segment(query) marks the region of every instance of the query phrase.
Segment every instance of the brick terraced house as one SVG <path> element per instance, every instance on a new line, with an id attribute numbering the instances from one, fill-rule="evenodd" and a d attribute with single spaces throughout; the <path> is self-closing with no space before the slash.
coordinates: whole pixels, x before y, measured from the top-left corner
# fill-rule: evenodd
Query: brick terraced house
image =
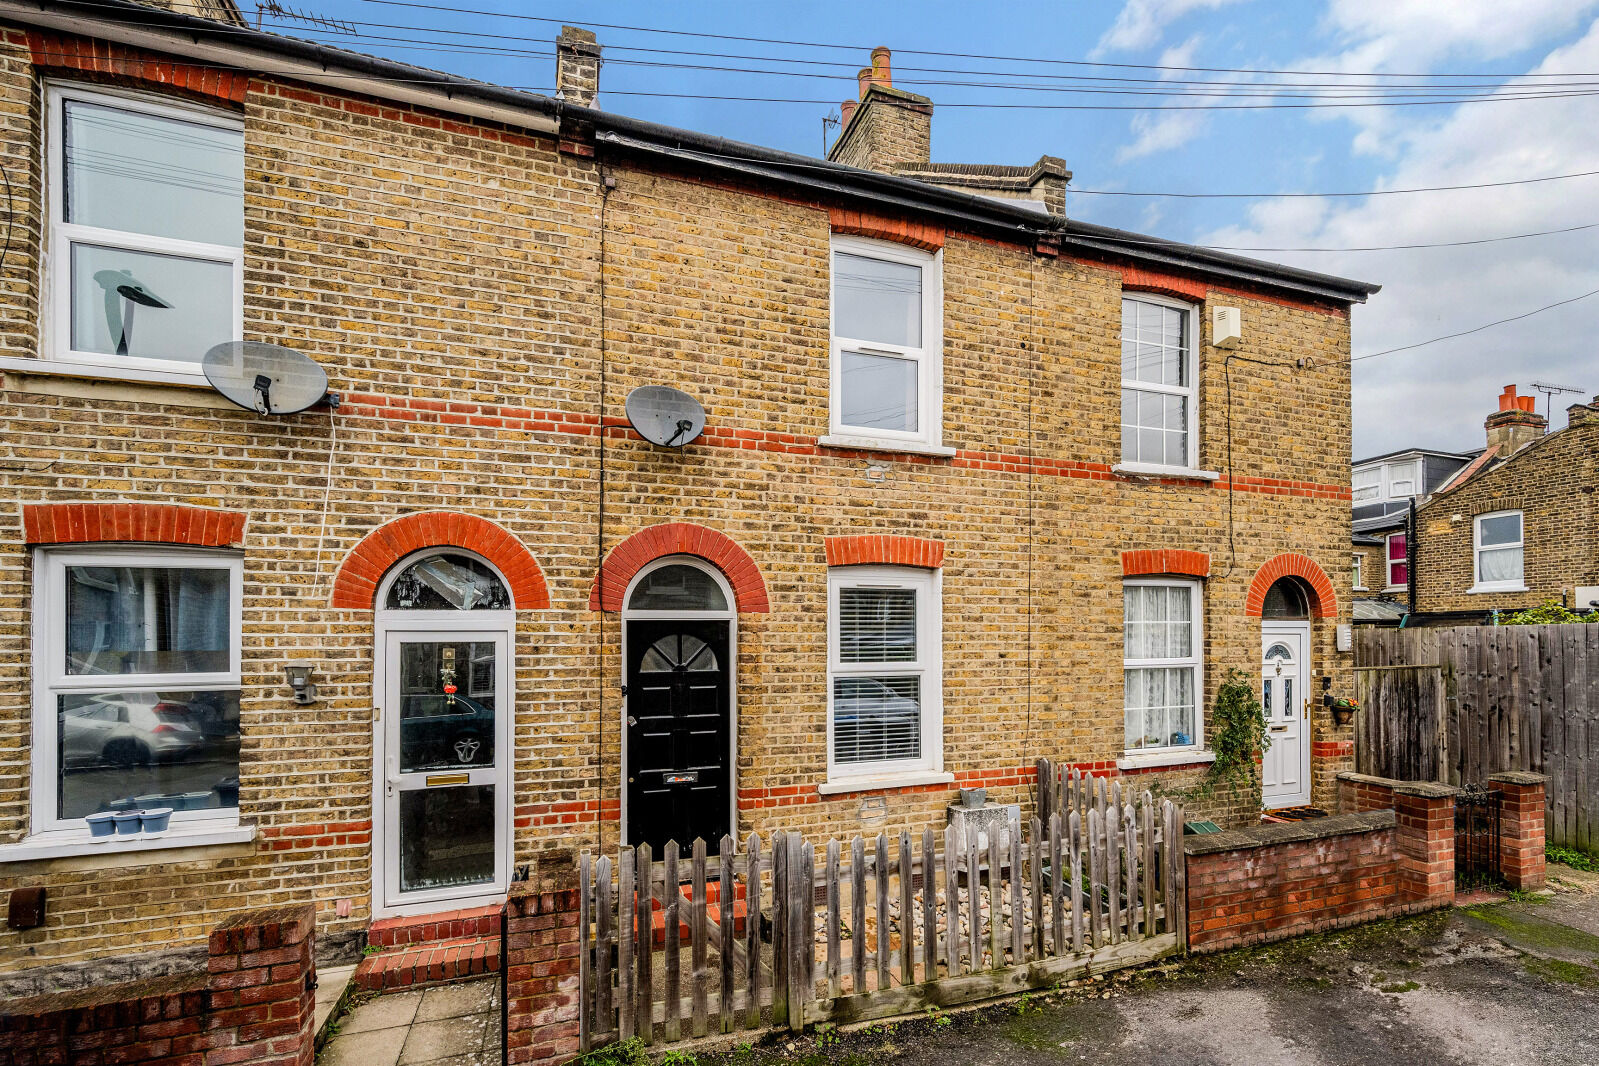
<path id="1" fill-rule="evenodd" d="M 373 920 L 494 904 L 523 867 L 542 878 L 581 849 L 794 827 L 818 840 L 880 827 L 941 825 L 958 786 L 1025 804 L 1038 755 L 1176 791 L 1207 771 L 1207 707 L 1229 669 L 1261 679 L 1274 729 L 1262 790 L 1191 801 L 1193 813 L 1238 825 L 1266 804 L 1331 803 L 1352 748 L 1321 700 L 1348 691 L 1351 663 L 1336 639 L 1350 602 L 1350 310 L 1376 287 L 1125 233 L 1068 218 L 1065 165 L 937 165 L 930 160 L 932 101 L 893 88 L 885 50 L 863 76 L 830 163 L 597 111 L 598 44 L 572 29 L 559 41 L 560 98 L 541 97 L 122 0 L 0 3 L 0 152 L 12 198 L 0 307 L 0 890 L 45 888 L 41 925 L 0 931 L 0 972 L 193 943 L 241 909 L 311 901 L 322 944 L 357 944 Z M 293 347 L 324 368 L 339 404 L 282 415 L 241 408 L 208 387 L 198 361 L 213 345 L 242 338 Z M 643 385 L 672 385 L 704 405 L 706 430 L 683 448 L 652 445 L 630 429 L 624 401 Z"/>

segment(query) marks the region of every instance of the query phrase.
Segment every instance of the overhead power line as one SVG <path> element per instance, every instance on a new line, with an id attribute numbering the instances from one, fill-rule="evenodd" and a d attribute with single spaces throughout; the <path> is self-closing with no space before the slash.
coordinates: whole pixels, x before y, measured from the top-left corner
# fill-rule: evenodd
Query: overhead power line
<path id="1" fill-rule="evenodd" d="M 1450 74 L 1362 72 L 1210 67 L 1125 63 L 897 48 L 895 54 L 928 56 L 1096 68 L 1154 70 L 1188 72 L 1338 77 L 1469 77 L 1498 79 L 1564 77 L 1599 77 L 1599 74 L 1490 74 L 1484 73 Z M 848 50 L 858 54 L 867 52 L 875 45 L 791 40 L 598 22 L 584 19 L 535 16 L 518 13 L 490 11 L 406 0 L 360 0 L 370 4 L 441 12 L 456 15 L 469 15 L 561 25 L 566 24 L 596 28 L 706 39 L 811 48 Z"/>
<path id="2" fill-rule="evenodd" d="M 1486 323 L 1473 328 L 1406 345 L 1353 357 L 1350 362 L 1357 362 L 1399 352 L 1406 351 L 1477 333 L 1501 325 L 1522 320 L 1547 311 L 1592 297 L 1599 294 L 1599 288 L 1577 296 L 1545 305 L 1520 314 Z"/>
<path id="3" fill-rule="evenodd" d="M 1252 252 L 1309 252 L 1342 253 L 1432 249 L 1481 245 L 1570 233 L 1599 228 L 1599 223 L 1590 223 L 1554 229 L 1490 237 L 1447 241 L 1371 246 L 1313 246 L 1305 247 L 1283 246 L 1238 246 L 1203 244 L 1197 246 L 1219 251 Z M 1156 246 L 1169 242 L 1103 237 L 1094 238 L 1127 245 Z"/>

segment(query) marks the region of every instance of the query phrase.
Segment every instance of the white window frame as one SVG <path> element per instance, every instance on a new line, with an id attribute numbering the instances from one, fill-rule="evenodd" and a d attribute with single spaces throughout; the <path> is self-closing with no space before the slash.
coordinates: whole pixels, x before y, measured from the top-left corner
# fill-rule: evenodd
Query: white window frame
<path id="1" fill-rule="evenodd" d="M 43 140 L 48 180 L 49 220 L 43 272 L 46 334 L 40 352 L 48 360 L 77 365 L 129 370 L 131 377 L 145 378 L 152 374 L 203 382 L 199 362 L 77 351 L 71 348 L 71 244 L 79 243 L 221 263 L 231 267 L 233 334 L 238 339 L 243 337 L 243 200 L 241 196 L 241 242 L 238 248 L 70 223 L 65 220 L 64 102 L 76 100 L 180 121 L 242 131 L 243 121 L 232 115 L 203 107 L 132 92 L 108 92 L 68 83 L 52 83 L 47 86 L 47 125 Z"/>
<path id="2" fill-rule="evenodd" d="M 1120 300 L 1155 305 L 1178 310 L 1184 314 L 1190 382 L 1185 388 L 1122 378 L 1118 400 L 1123 399 L 1128 390 L 1160 393 L 1188 398 L 1186 428 L 1188 445 L 1186 463 L 1180 466 L 1131 460 L 1122 452 L 1119 438 L 1117 446 L 1120 460 L 1116 465 L 1116 470 L 1132 473 L 1198 472 L 1199 438 L 1199 383 L 1200 375 L 1198 329 L 1198 305 L 1191 302 L 1144 292 L 1123 291 Z M 1118 346 L 1125 333 L 1126 321 L 1123 313 L 1118 334 Z"/>
<path id="3" fill-rule="evenodd" d="M 883 447 L 892 450 L 942 449 L 942 306 L 942 251 L 932 252 L 895 243 L 834 234 L 829 248 L 830 338 L 829 433 L 822 443 L 842 446 Z M 872 259 L 916 266 L 922 270 L 922 343 L 920 347 L 899 346 L 876 341 L 860 341 L 837 334 L 835 255 L 840 252 Z M 914 432 L 845 424 L 842 418 L 842 354 L 847 351 L 912 360 L 918 364 L 918 405 L 919 429 Z"/>
<path id="4" fill-rule="evenodd" d="M 1369 591 L 1364 582 L 1364 553 L 1353 553 L 1352 558 L 1352 588 L 1356 591 Z"/>
<path id="5" fill-rule="evenodd" d="M 74 693 L 241 689 L 242 588 L 243 558 L 234 553 L 176 549 L 116 549 L 68 547 L 36 550 L 32 627 L 34 696 L 33 707 L 31 830 L 33 837 L 54 839 L 67 844 L 89 839 L 85 820 L 60 818 L 57 805 L 58 695 Z M 66 670 L 66 568 L 84 566 L 225 569 L 229 572 L 229 623 L 231 639 L 228 670 L 213 672 L 69 675 Z M 219 808 L 212 810 L 174 811 L 171 817 L 172 835 L 181 839 L 178 829 L 199 831 L 239 826 L 238 808 Z M 134 836 L 125 842 L 134 846 L 145 843 Z"/>
<path id="6" fill-rule="evenodd" d="M 827 777 L 830 785 L 845 784 L 858 788 L 883 785 L 920 783 L 943 779 L 941 571 L 898 566 L 843 566 L 830 568 L 828 576 L 827 725 Z M 839 764 L 834 761 L 834 679 L 840 677 L 919 676 L 921 699 L 921 757 L 914 759 Z M 917 593 L 917 660 L 909 662 L 840 663 L 839 589 L 855 587 L 911 589 Z"/>
<path id="7" fill-rule="evenodd" d="M 1384 591 L 1404 590 L 1408 588 L 1408 567 L 1410 562 L 1408 538 L 1406 544 L 1406 553 L 1404 558 L 1400 560 L 1393 560 L 1391 553 L 1391 540 L 1396 537 L 1408 537 L 1407 532 L 1396 532 L 1387 534 L 1383 538 L 1383 557 L 1385 586 Z M 1397 563 L 1402 563 L 1407 566 L 1407 581 L 1396 585 L 1393 581 L 1393 568 Z"/>
<path id="8" fill-rule="evenodd" d="M 1384 478 L 1382 466 L 1357 468 L 1353 471 L 1351 479 L 1352 502 L 1356 504 L 1371 501 L 1381 501 L 1385 496 Z M 1369 484 L 1360 484 L 1361 478 L 1369 478 Z"/>
<path id="9" fill-rule="evenodd" d="M 1474 585 L 1467 591 L 1471 593 L 1494 592 L 1519 592 L 1528 590 L 1525 583 L 1526 561 L 1526 536 L 1524 512 L 1519 509 L 1508 509 L 1473 516 L 1473 569 Z M 1499 581 L 1484 581 L 1481 572 L 1481 555 L 1484 550 L 1502 550 L 1513 547 L 1521 549 L 1523 575 L 1519 580 Z M 1517 515 L 1520 534 L 1518 542 L 1492 545 L 1485 549 L 1481 541 L 1483 521 L 1503 517 Z"/>
<path id="10" fill-rule="evenodd" d="M 1386 464 L 1384 470 L 1387 498 L 1391 500 L 1408 499 L 1420 494 L 1419 489 L 1421 473 L 1421 463 L 1419 458 L 1402 462 Z M 1401 492 L 1395 486 L 1401 482 L 1408 482 L 1412 487 L 1407 491 Z M 1400 476 L 1400 471 L 1408 471 L 1408 476 Z"/>
<path id="11" fill-rule="evenodd" d="M 1124 578 L 1123 625 L 1123 667 L 1124 693 L 1126 671 L 1130 669 L 1191 668 L 1193 675 L 1192 689 L 1195 701 L 1192 743 L 1188 745 L 1166 745 L 1138 748 L 1125 748 L 1125 721 L 1127 710 L 1124 702 L 1121 724 L 1124 754 L 1128 759 L 1141 761 L 1141 757 L 1203 751 L 1205 744 L 1204 635 L 1203 583 L 1198 580 L 1170 577 Z M 1189 656 L 1146 659 L 1129 658 L 1126 654 L 1125 613 L 1125 588 L 1137 586 L 1185 587 L 1191 590 L 1191 652 Z"/>

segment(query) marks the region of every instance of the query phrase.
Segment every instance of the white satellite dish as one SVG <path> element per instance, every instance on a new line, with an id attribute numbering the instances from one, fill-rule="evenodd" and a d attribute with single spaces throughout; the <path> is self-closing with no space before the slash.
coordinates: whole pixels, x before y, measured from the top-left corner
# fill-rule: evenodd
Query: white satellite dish
<path id="1" fill-rule="evenodd" d="M 696 439 L 704 429 L 706 418 L 705 410 L 693 397 L 682 391 L 664 386 L 643 386 L 633 390 L 626 399 L 625 408 L 630 424 L 644 439 L 659 446 L 681 448 Z"/>
<path id="2" fill-rule="evenodd" d="M 213 346 L 202 358 L 202 369 L 207 379 L 216 390 L 240 407 L 266 415 L 288 414 L 303 411 L 325 400 L 333 407 L 337 407 L 338 397 L 328 392 L 326 373 L 317 363 L 304 354 L 276 344 L 251 341 L 228 341 Z"/>

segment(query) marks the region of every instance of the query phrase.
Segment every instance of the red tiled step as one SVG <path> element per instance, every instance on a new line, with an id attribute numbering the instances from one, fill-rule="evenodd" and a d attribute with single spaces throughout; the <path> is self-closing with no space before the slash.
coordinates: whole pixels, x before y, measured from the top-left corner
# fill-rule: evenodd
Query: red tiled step
<path id="1" fill-rule="evenodd" d="M 500 934 L 496 931 L 492 936 L 454 938 L 395 947 L 367 956 L 359 963 L 352 980 L 358 989 L 369 991 L 384 991 L 457 980 L 501 972 Z"/>
<path id="2" fill-rule="evenodd" d="M 496 905 L 476 908 L 452 910 L 423 915 L 383 919 L 373 923 L 368 931 L 368 941 L 371 946 L 383 948 L 463 938 L 498 937 L 501 927 L 501 908 Z"/>
<path id="3" fill-rule="evenodd" d="M 742 889 L 735 896 L 733 908 L 734 937 L 743 937 L 747 915 L 747 904 Z M 652 938 L 656 946 L 664 946 L 666 938 L 665 931 L 665 913 L 659 901 L 651 901 L 656 905 L 652 915 Z M 682 944 L 690 943 L 691 930 L 689 922 L 690 906 L 685 904 L 679 907 L 679 937 Z M 722 924 L 721 905 L 707 891 L 708 900 L 706 909 L 707 921 L 718 926 Z M 686 900 L 692 900 L 691 886 L 684 886 L 683 894 Z"/>

